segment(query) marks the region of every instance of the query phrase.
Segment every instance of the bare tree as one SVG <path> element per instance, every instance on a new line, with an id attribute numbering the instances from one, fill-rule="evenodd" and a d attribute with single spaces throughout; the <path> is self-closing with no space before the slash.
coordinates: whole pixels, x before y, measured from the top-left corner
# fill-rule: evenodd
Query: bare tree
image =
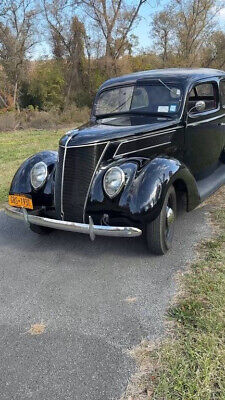
<path id="1" fill-rule="evenodd" d="M 178 52 L 179 58 L 183 60 L 186 65 L 191 66 L 197 62 L 200 51 L 206 40 L 213 30 L 214 26 L 215 17 L 222 5 L 214 0 L 174 0 L 174 7 L 176 12 L 175 25 L 176 33 L 178 41 Z"/>
<path id="2" fill-rule="evenodd" d="M 174 19 L 175 17 L 173 12 L 172 7 L 167 7 L 166 9 L 155 14 L 153 18 L 152 25 L 152 35 L 155 39 L 155 43 L 157 47 L 157 52 L 160 51 L 162 55 L 163 65 L 164 67 L 168 63 L 168 59 L 169 53 L 172 49 L 172 44 L 174 41 Z"/>
<path id="3" fill-rule="evenodd" d="M 6 0 L 1 0 L 0 7 L 0 17 L 1 17 L 5 15 L 9 7 L 8 1 Z"/>
<path id="4" fill-rule="evenodd" d="M 100 31 L 105 43 L 105 56 L 113 60 L 116 60 L 123 55 L 125 51 L 129 49 L 130 45 L 129 40 L 129 36 L 135 23 L 138 19 L 140 10 L 143 4 L 147 2 L 147 0 L 143 0 L 133 1 L 132 5 L 126 0 L 83 0 L 84 8 L 87 15 L 93 21 L 95 25 Z"/>
<path id="5" fill-rule="evenodd" d="M 36 43 L 34 36 L 34 22 L 37 11 L 32 0 L 8 0 L 0 17 L 0 61 L 13 87 L 13 104 L 16 105 L 18 98 L 18 86 L 23 75 L 27 57 Z"/>
<path id="6" fill-rule="evenodd" d="M 86 35 L 84 24 L 75 16 L 76 6 L 77 4 L 68 0 L 43 0 L 43 5 L 44 13 L 49 29 L 50 39 L 53 55 L 56 59 L 63 61 L 64 65 L 64 71 L 67 83 L 65 101 L 65 105 L 67 105 L 70 99 L 72 88 L 73 87 L 77 90 L 80 86 L 83 72 L 84 50 Z"/>
<path id="7" fill-rule="evenodd" d="M 74 0 L 41 0 L 43 8 L 44 15 L 50 30 L 50 40 L 53 45 L 53 49 L 56 45 L 56 42 L 58 42 L 58 46 L 62 46 L 56 50 L 60 53 L 62 51 L 63 54 L 57 54 L 59 58 L 66 54 L 71 55 L 71 25 L 75 10 Z"/>
<path id="8" fill-rule="evenodd" d="M 213 68 L 224 69 L 225 65 L 225 34 L 224 32 L 219 30 L 212 33 L 208 38 L 202 50 L 201 59 L 201 65 L 204 67 L 209 67 Z"/>
<path id="9" fill-rule="evenodd" d="M 201 59 L 203 48 L 206 53 L 206 48 L 205 44 L 208 43 L 208 38 L 211 37 L 216 27 L 216 17 L 218 13 L 224 5 L 224 0 L 172 0 L 172 2 L 162 11 L 155 14 L 152 25 L 152 33 L 155 38 L 155 42 L 159 49 L 162 53 L 163 65 L 188 66 L 201 65 Z"/>

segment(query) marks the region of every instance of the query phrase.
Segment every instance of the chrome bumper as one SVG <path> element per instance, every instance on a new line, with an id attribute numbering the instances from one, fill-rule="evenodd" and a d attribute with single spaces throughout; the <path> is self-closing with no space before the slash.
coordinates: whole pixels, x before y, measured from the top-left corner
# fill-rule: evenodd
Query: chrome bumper
<path id="1" fill-rule="evenodd" d="M 6 205 L 5 207 L 5 211 L 8 216 L 25 221 L 28 225 L 31 224 L 67 231 L 76 232 L 90 235 L 91 240 L 94 240 L 95 235 L 103 236 L 122 237 L 136 237 L 141 235 L 142 231 L 135 227 L 122 227 L 110 226 L 94 225 L 91 217 L 89 215 L 89 224 L 85 224 L 66 221 L 59 220 L 43 217 L 38 216 L 28 213 L 26 209 L 20 209 Z"/>

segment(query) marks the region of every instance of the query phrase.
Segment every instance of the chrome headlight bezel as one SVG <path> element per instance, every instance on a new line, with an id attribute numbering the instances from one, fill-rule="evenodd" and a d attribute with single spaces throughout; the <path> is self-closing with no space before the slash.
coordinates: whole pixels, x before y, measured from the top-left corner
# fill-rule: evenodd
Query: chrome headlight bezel
<path id="1" fill-rule="evenodd" d="M 48 174 L 48 168 L 46 164 L 42 161 L 41 161 L 37 163 L 32 167 L 30 174 L 31 185 L 34 190 L 38 190 L 38 189 L 42 188 L 46 181 Z M 35 182 L 35 178 L 37 178 L 38 174 L 38 169 L 40 170 L 42 167 L 42 178 L 38 183 L 37 179 Z"/>
<path id="2" fill-rule="evenodd" d="M 108 197 L 112 199 L 116 197 L 121 191 L 124 186 L 126 181 L 126 177 L 124 172 L 120 167 L 116 166 L 108 169 L 105 173 L 103 180 L 103 186 L 104 190 Z M 106 186 L 109 185 L 109 181 L 108 183 L 107 180 L 111 174 L 115 173 L 116 172 L 119 174 L 120 178 L 118 187 L 113 193 L 109 191 L 109 187 Z"/>

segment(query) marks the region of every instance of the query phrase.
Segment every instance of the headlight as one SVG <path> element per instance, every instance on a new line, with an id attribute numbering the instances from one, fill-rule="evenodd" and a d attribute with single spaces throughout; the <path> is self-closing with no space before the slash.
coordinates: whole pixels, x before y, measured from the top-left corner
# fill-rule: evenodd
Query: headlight
<path id="1" fill-rule="evenodd" d="M 31 184 L 34 189 L 38 189 L 42 187 L 46 180 L 48 172 L 47 167 L 47 166 L 43 161 L 36 163 L 33 167 L 31 171 Z"/>
<path id="2" fill-rule="evenodd" d="M 121 190 L 124 185 L 125 181 L 125 175 L 122 169 L 118 167 L 111 167 L 105 174 L 103 182 L 103 186 L 105 191 L 107 195 L 111 198 L 115 197 Z"/>

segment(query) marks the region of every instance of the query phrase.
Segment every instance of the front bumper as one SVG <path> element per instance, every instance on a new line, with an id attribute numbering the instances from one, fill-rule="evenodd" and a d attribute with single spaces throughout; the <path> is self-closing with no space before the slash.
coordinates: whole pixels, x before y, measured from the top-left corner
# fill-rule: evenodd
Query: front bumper
<path id="1" fill-rule="evenodd" d="M 42 217 L 29 213 L 28 213 L 26 209 L 20 209 L 7 205 L 5 207 L 5 211 L 8 216 L 18 219 L 23 220 L 29 225 L 30 224 L 37 225 L 45 227 L 67 231 L 76 232 L 90 235 L 91 240 L 94 240 L 95 235 L 103 236 L 122 237 L 136 237 L 141 235 L 142 231 L 135 227 L 124 227 L 112 226 L 94 225 L 91 217 L 89 215 L 89 224 L 78 223 L 74 222 L 65 221 Z"/>

